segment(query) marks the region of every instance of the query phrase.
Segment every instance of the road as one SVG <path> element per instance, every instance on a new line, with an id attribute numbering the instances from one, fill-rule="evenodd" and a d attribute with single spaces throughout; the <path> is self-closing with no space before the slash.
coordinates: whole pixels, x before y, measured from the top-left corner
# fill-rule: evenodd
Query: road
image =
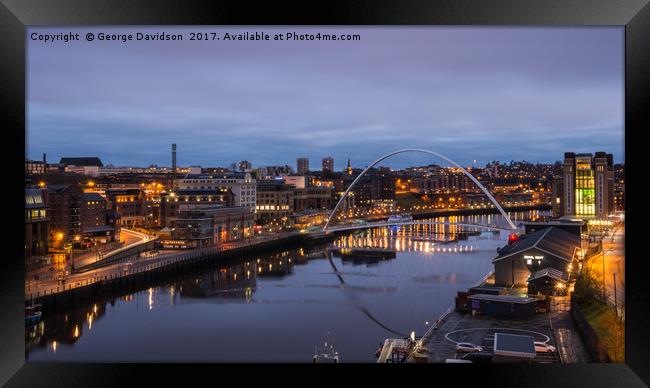
<path id="1" fill-rule="evenodd" d="M 122 227 L 120 234 L 120 240 L 124 242 L 124 245 L 108 251 L 100 251 L 102 257 L 106 257 L 106 255 L 117 253 L 148 241 L 152 238 L 146 234 L 123 228 Z M 74 264 L 77 269 L 93 263 L 99 259 L 97 251 L 92 252 L 80 255 L 74 257 Z"/>
<path id="2" fill-rule="evenodd" d="M 55 273 L 49 267 L 37 269 L 29 272 L 25 285 L 27 293 L 33 293 L 53 290 L 62 285 L 55 278 Z M 122 228 L 121 230 L 120 237 L 124 244 L 109 250 L 99 252 L 105 257 L 109 254 L 117 253 L 150 240 L 151 236 L 138 232 Z M 73 260 L 76 268 L 93 263 L 98 259 L 98 254 L 95 250 L 91 252 L 73 256 Z M 93 271 L 89 273 L 70 275 L 66 276 L 66 284 L 88 281 L 95 276 L 100 276 Z M 102 276 L 120 272 L 115 266 L 110 266 L 105 270 L 99 271 Z"/>
<path id="3" fill-rule="evenodd" d="M 603 241 L 603 253 L 595 256 L 590 259 L 589 264 L 590 271 L 602 279 L 603 273 L 603 264 L 605 275 L 605 289 L 608 300 L 613 306 L 615 302 L 618 304 L 618 311 L 620 315 L 624 316 L 625 297 L 625 253 L 624 249 L 625 231 L 625 227 L 623 223 L 613 232 L 612 236 L 606 237 Z M 614 284 L 614 273 L 616 277 L 616 284 Z"/>

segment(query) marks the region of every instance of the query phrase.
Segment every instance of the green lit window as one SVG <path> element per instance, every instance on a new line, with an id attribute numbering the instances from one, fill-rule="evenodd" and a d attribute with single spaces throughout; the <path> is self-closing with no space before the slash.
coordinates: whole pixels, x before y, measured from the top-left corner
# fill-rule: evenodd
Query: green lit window
<path id="1" fill-rule="evenodd" d="M 575 201 L 576 205 L 575 214 L 579 216 L 595 216 L 595 195 L 594 174 L 590 163 L 577 163 L 576 170 Z"/>

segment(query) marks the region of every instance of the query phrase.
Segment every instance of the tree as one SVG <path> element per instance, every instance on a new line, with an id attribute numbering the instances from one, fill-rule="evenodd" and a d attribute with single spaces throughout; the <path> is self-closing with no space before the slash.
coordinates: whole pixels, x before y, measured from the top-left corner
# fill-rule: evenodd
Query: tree
<path id="1" fill-rule="evenodd" d="M 589 270 L 586 269 L 578 275 L 575 286 L 574 297 L 575 301 L 579 304 L 589 303 L 594 301 L 598 301 L 602 303 L 606 303 L 605 297 L 603 294 L 603 289 L 602 280 L 593 276 Z"/>

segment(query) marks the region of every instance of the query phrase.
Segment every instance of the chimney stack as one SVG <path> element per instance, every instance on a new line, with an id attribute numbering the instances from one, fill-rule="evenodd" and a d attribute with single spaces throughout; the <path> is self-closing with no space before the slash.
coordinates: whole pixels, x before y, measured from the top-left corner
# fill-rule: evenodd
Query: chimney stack
<path id="1" fill-rule="evenodd" d="M 176 154 L 177 146 L 176 144 L 172 144 L 172 173 L 175 174 L 176 174 Z"/>

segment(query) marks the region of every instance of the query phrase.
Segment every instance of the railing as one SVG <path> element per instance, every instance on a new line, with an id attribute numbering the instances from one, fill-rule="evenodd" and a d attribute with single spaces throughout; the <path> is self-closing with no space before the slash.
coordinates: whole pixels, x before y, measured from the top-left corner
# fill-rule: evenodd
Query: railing
<path id="1" fill-rule="evenodd" d="M 456 307 L 452 305 L 437 319 L 419 340 L 418 340 L 413 348 L 406 358 L 407 362 L 409 360 L 417 353 L 424 343 L 428 342 L 429 337 L 431 336 L 434 330 L 437 330 L 447 316 L 453 312 Z"/>
<path id="2" fill-rule="evenodd" d="M 217 253 L 260 244 L 279 239 L 272 236 L 265 236 L 261 239 L 255 240 L 241 240 L 241 243 L 235 243 L 233 248 L 225 248 L 222 246 L 214 246 L 195 249 L 187 252 L 179 253 L 175 252 L 157 257 L 155 262 L 146 264 L 142 263 L 123 262 L 127 259 L 122 260 L 117 264 L 121 264 L 121 268 L 119 272 L 114 272 L 110 274 L 102 276 L 96 276 L 56 287 L 52 287 L 35 293 L 31 293 L 26 289 L 26 300 L 33 300 L 33 299 L 91 285 L 99 282 L 108 281 L 124 277 L 158 269 L 170 265 Z M 128 269 L 123 268 L 128 265 L 132 267 Z"/>

